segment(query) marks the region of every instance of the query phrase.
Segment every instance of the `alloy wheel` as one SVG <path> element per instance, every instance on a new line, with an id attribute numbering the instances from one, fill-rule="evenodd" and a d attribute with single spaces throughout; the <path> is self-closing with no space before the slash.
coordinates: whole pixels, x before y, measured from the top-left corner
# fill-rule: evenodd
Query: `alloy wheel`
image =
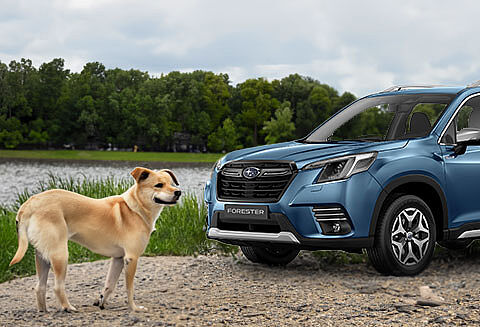
<path id="1" fill-rule="evenodd" d="M 394 220 L 391 232 L 391 247 L 396 258 L 401 264 L 409 266 L 414 265 L 420 262 L 426 253 L 429 245 L 430 233 L 430 227 L 424 214 L 416 208 L 408 208 L 401 211 Z"/>

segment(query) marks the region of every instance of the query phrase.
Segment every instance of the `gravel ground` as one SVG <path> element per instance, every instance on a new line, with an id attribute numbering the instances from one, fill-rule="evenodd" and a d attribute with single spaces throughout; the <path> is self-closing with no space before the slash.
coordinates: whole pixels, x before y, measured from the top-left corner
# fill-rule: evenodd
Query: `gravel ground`
<path id="1" fill-rule="evenodd" d="M 268 267 L 250 263 L 242 257 L 236 258 L 216 256 L 184 257 L 142 257 L 137 271 L 135 297 L 137 305 L 143 305 L 150 309 L 148 313 L 133 313 L 127 310 L 124 280 L 122 275 L 117 289 L 104 311 L 92 305 L 101 290 L 108 266 L 108 261 L 69 265 L 67 279 L 67 293 L 71 302 L 80 312 L 70 314 L 58 311 L 58 305 L 52 290 L 53 281 L 50 275 L 47 294 L 48 313 L 37 313 L 33 288 L 36 282 L 35 276 L 14 280 L 0 285 L 0 326 L 227 326 L 243 326 L 248 325 L 271 326 L 421 326 L 480 325 L 480 263 L 470 259 L 458 259 L 452 264 L 437 259 L 424 273 L 415 277 L 395 277 L 381 276 L 366 264 L 338 265 L 323 266 L 308 253 L 304 253 L 287 267 Z M 434 307 L 414 305 L 419 293 L 419 286 L 429 286 L 435 294 L 444 298 L 447 303 Z"/>

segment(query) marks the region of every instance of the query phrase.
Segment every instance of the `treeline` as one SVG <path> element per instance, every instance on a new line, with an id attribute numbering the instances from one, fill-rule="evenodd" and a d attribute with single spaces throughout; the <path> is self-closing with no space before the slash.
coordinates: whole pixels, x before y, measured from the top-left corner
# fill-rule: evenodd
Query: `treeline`
<path id="1" fill-rule="evenodd" d="M 136 145 L 142 150 L 171 151 L 230 151 L 238 148 L 283 141 L 302 137 L 335 112 L 355 99 L 353 95 L 347 92 L 340 95 L 334 88 L 310 78 L 294 74 L 280 80 L 250 79 L 235 86 L 231 85 L 228 75 L 202 71 L 188 73 L 174 72 L 158 77 L 151 77 L 148 73 L 137 70 L 107 69 L 99 62 L 87 63 L 80 73 L 73 73 L 65 68 L 63 59 L 58 58 L 43 64 L 37 69 L 29 59 L 23 59 L 7 64 L 0 62 L 0 148 L 59 148 L 72 145 L 78 148 L 100 148 L 113 147 L 130 149 Z"/>

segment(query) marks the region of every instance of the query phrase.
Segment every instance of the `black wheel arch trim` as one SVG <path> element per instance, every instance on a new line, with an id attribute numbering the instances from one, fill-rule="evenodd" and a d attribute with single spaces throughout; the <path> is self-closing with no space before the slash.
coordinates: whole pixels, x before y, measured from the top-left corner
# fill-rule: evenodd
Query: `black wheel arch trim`
<path id="1" fill-rule="evenodd" d="M 392 181 L 383 189 L 378 198 L 376 202 L 373 214 L 370 225 L 369 234 L 372 238 L 375 234 L 378 221 L 380 213 L 385 201 L 394 189 L 405 184 L 412 183 L 423 183 L 428 185 L 432 187 L 436 192 L 442 204 L 442 211 L 443 215 L 442 219 L 444 231 L 448 229 L 448 209 L 446 197 L 440 185 L 432 178 L 424 175 L 416 174 L 411 174 L 400 177 Z M 446 235 L 445 231 L 443 234 L 437 235 L 437 237 L 441 237 Z"/>

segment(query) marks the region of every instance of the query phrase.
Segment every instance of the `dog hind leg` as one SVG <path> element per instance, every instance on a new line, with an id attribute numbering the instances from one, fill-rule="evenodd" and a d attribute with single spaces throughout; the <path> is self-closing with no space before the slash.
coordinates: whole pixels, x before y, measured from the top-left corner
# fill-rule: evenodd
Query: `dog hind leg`
<path id="1" fill-rule="evenodd" d="M 37 250 L 35 253 L 35 262 L 38 279 L 37 285 L 35 289 L 37 301 L 37 306 L 39 311 L 47 312 L 46 305 L 46 290 L 48 275 L 50 268 L 50 264 Z"/>
<path id="2" fill-rule="evenodd" d="M 76 308 L 71 305 L 67 298 L 65 291 L 65 279 L 67 270 L 68 260 L 68 251 L 67 242 L 65 239 L 65 242 L 57 248 L 55 252 L 50 253 L 50 260 L 55 277 L 55 281 L 54 290 L 55 294 L 61 305 L 63 310 L 67 312 L 76 311 Z"/>
<path id="3" fill-rule="evenodd" d="M 109 297 L 114 291 L 124 264 L 123 256 L 119 258 L 112 258 L 106 280 L 104 290 L 100 296 L 99 300 L 95 301 L 94 305 L 99 307 L 103 310 L 106 303 Z"/>

